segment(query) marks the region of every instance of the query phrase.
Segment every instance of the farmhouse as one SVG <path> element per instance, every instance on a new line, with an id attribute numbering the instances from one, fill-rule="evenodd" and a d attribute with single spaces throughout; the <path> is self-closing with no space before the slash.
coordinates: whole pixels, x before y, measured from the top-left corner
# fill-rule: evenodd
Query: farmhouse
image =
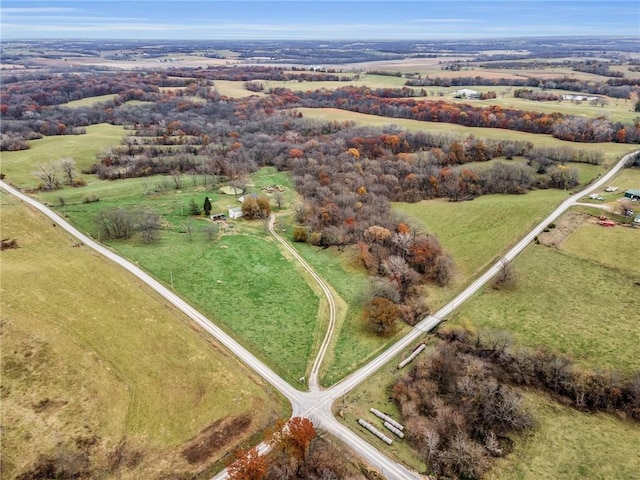
<path id="1" fill-rule="evenodd" d="M 592 101 L 598 100 L 601 98 L 596 96 L 574 95 L 571 94 L 561 95 L 561 99 L 563 100 L 578 101 L 576 102 Z"/>
<path id="2" fill-rule="evenodd" d="M 480 99 L 480 95 L 477 91 L 470 89 L 460 89 L 455 92 L 454 95 L 455 98 L 476 99 Z"/>
<path id="3" fill-rule="evenodd" d="M 632 200 L 640 200 L 640 190 L 633 189 L 629 189 L 624 192 L 624 197 L 628 198 Z"/>
<path id="4" fill-rule="evenodd" d="M 232 207 L 234 208 L 229 208 L 228 212 L 230 220 L 231 219 L 235 219 L 239 218 L 243 216 L 242 208 L 240 207 Z"/>

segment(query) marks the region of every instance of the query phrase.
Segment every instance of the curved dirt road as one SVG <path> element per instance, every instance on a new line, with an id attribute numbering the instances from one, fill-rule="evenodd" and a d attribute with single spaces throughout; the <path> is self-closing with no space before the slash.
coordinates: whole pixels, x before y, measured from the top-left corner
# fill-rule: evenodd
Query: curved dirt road
<path id="1" fill-rule="evenodd" d="M 320 390 L 319 379 L 318 381 L 319 370 L 330 343 L 335 326 L 336 320 L 336 303 L 332 293 L 329 287 L 326 283 L 294 248 L 289 245 L 275 230 L 274 226 L 275 222 L 275 215 L 272 213 L 270 217 L 268 226 L 270 232 L 283 246 L 303 267 L 312 277 L 322 290 L 327 300 L 329 308 L 329 322 L 326 333 L 312 367 L 309 378 L 308 384 L 311 391 L 316 391 Z"/>

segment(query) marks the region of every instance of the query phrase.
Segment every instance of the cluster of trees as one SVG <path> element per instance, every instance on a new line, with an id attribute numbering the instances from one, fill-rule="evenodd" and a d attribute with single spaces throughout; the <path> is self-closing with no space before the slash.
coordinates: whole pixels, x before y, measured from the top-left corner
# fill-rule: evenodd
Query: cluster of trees
<path id="1" fill-rule="evenodd" d="M 404 82 L 406 86 L 415 87 L 438 86 L 442 87 L 463 86 L 494 86 L 517 87 L 536 87 L 544 89 L 558 89 L 591 94 L 604 95 L 620 99 L 628 99 L 632 93 L 640 93 L 640 83 L 637 79 L 611 78 L 602 82 L 587 81 L 569 77 L 565 77 L 551 80 L 533 77 L 519 78 L 508 78 L 468 77 L 461 76 L 450 78 L 431 77 L 425 78 L 411 78 Z"/>
<path id="2" fill-rule="evenodd" d="M 537 101 L 556 101 L 560 99 L 558 95 L 545 91 L 535 91 L 531 89 L 523 88 L 513 90 L 513 96 L 516 98 L 523 98 L 528 100 Z"/>
<path id="3" fill-rule="evenodd" d="M 129 210 L 119 207 L 99 211 L 95 218 L 95 222 L 100 232 L 101 237 L 107 239 L 130 239 L 135 233 L 139 233 L 145 242 L 151 242 L 158 239 L 162 226 L 161 218 L 159 214 L 150 209 L 143 209 Z"/>
<path id="4" fill-rule="evenodd" d="M 624 73 L 619 71 L 614 71 L 610 70 L 610 63 L 594 60 L 587 60 L 583 62 L 577 62 L 571 67 L 575 71 L 589 73 L 602 76 L 609 77 L 617 77 L 621 78 L 624 77 Z"/>
<path id="5" fill-rule="evenodd" d="M 521 396 L 509 387 L 494 374 L 489 361 L 468 354 L 451 342 L 441 341 L 429 351 L 407 375 L 400 378 L 392 388 L 392 397 L 399 407 L 406 429 L 408 439 L 420 454 L 429 468 L 429 473 L 437 478 L 481 478 L 490 466 L 491 459 L 509 453 L 511 446 L 510 435 L 530 429 L 534 424 L 534 418 L 523 409 Z"/>
<path id="6" fill-rule="evenodd" d="M 57 105 L 84 98 L 112 94 L 117 94 L 130 90 L 141 90 L 145 92 L 158 92 L 158 86 L 184 86 L 185 82 L 181 80 L 171 79 L 165 73 L 124 73 L 115 74 L 78 74 L 40 75 L 37 79 L 28 80 L 22 79 L 13 83 L 4 82 L 0 89 L 0 110 L 13 118 L 18 118 L 21 113 L 27 111 L 39 111 L 42 107 Z"/>
<path id="7" fill-rule="evenodd" d="M 534 351 L 511 347 L 509 336 L 503 332 L 483 332 L 476 334 L 461 328 L 444 328 L 437 333 L 438 342 L 424 358 L 407 374 L 398 380 L 392 389 L 392 397 L 399 407 L 407 432 L 407 437 L 421 455 L 436 478 L 480 478 L 489 467 L 491 459 L 507 454 L 511 448 L 511 434 L 528 430 L 535 424 L 535 419 L 522 408 L 521 397 L 511 387 L 520 386 L 542 390 L 577 409 L 590 412 L 603 411 L 614 413 L 635 421 L 640 421 L 640 372 L 628 379 L 615 372 L 600 372 L 576 367 L 568 358 L 540 349 Z"/>
<path id="8" fill-rule="evenodd" d="M 363 317 L 368 327 L 376 333 L 385 336 L 393 334 L 396 320 L 400 319 L 413 326 L 430 312 L 420 285 L 429 282 L 444 286 L 448 284 L 453 275 L 454 264 L 452 259 L 443 249 L 435 236 L 411 231 L 410 227 L 404 223 L 399 223 L 394 232 L 379 225 L 372 225 L 366 229 L 357 245 L 360 260 L 372 277 L 371 299 L 364 306 Z"/>
<path id="9" fill-rule="evenodd" d="M 271 452 L 264 456 L 259 453 L 256 448 L 247 451 L 241 449 L 236 452 L 235 457 L 227 466 L 230 480 L 286 480 L 290 479 L 327 480 L 346 478 L 360 479 L 364 477 L 350 468 L 341 452 L 335 447 L 317 437 L 314 425 L 309 419 L 301 417 L 294 417 L 285 424 L 279 423 L 275 426 L 274 434 L 268 440 L 272 448 Z"/>
<path id="10" fill-rule="evenodd" d="M 61 187 L 64 182 L 68 185 L 77 187 L 86 185 L 84 180 L 76 177 L 76 162 L 71 158 L 62 158 L 56 161 L 51 161 L 47 163 L 41 163 L 37 164 L 33 175 L 40 180 L 39 189 L 49 191 L 55 190 Z"/>
<path id="11" fill-rule="evenodd" d="M 532 133 L 550 134 L 569 141 L 572 137 L 567 131 L 577 125 L 585 132 L 574 136 L 572 141 L 585 142 L 606 142 L 635 143 L 640 142 L 640 122 L 633 125 L 625 125 L 620 122 L 612 122 L 603 118 L 595 119 L 567 116 L 560 113 L 545 113 L 504 108 L 494 105 L 487 107 L 476 107 L 466 104 L 456 104 L 443 101 L 425 100 L 404 97 L 405 92 L 400 89 L 396 92 L 387 92 L 388 97 L 375 96 L 375 91 L 367 88 L 350 86 L 331 91 L 323 90 L 295 93 L 282 89 L 274 89 L 273 93 L 288 107 L 337 108 L 356 112 L 395 118 L 406 118 L 423 121 L 453 123 L 473 127 L 501 128 Z M 273 99 L 267 99 L 273 106 L 277 106 Z"/>
<path id="12" fill-rule="evenodd" d="M 334 71 L 319 71 L 300 68 L 294 68 L 259 66 L 210 66 L 205 69 L 196 69 L 198 70 L 180 68 L 168 69 L 167 74 L 171 76 L 211 80 L 224 80 L 250 82 L 255 81 L 351 81 L 351 76 L 340 74 Z"/>
<path id="13" fill-rule="evenodd" d="M 577 409 L 591 412 L 602 411 L 616 413 L 635 421 L 640 421 L 640 371 L 626 377 L 615 371 L 595 371 L 574 365 L 570 358 L 542 349 L 531 350 L 520 348 L 512 348 L 508 334 L 497 332 L 482 332 L 476 335 L 462 328 L 442 329 L 437 335 L 442 340 L 467 355 L 490 363 L 492 372 L 502 381 L 510 384 L 537 388 L 553 395 Z"/>

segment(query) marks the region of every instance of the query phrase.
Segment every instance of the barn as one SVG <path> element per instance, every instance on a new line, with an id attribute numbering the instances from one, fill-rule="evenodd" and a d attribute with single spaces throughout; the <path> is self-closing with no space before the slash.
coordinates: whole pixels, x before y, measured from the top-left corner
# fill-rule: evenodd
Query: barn
<path id="1" fill-rule="evenodd" d="M 230 219 L 234 219 L 239 218 L 243 216 L 242 208 L 240 207 L 235 207 L 233 208 L 229 208 L 228 213 L 229 213 L 229 217 Z"/>
<path id="2" fill-rule="evenodd" d="M 640 200 L 640 190 L 633 189 L 629 189 L 624 192 L 624 197 L 635 201 Z"/>

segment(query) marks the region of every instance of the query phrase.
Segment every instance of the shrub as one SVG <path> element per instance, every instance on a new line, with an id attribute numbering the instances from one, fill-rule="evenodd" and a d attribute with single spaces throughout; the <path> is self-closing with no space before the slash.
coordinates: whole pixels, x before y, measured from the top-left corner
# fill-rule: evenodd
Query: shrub
<path id="1" fill-rule="evenodd" d="M 306 227 L 302 226 L 298 226 L 294 229 L 293 234 L 293 240 L 296 242 L 306 242 L 307 240 L 308 235 Z"/>

